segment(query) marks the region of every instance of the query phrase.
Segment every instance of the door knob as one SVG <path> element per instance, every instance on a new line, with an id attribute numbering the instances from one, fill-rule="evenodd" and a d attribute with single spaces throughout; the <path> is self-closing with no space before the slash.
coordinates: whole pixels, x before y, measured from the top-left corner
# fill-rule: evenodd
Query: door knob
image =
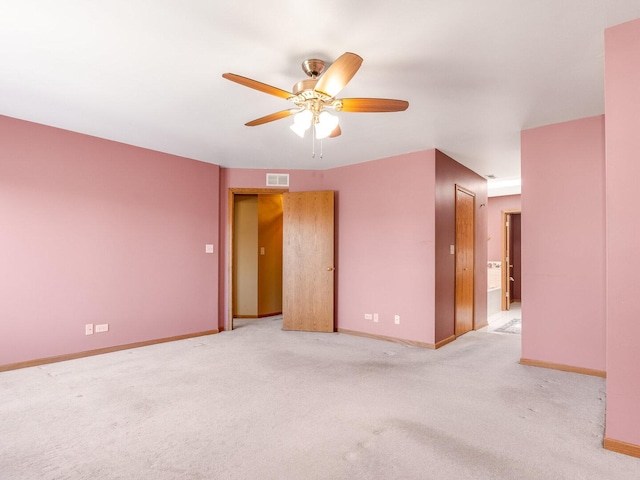
<path id="1" fill-rule="evenodd" d="M 327 267 L 327 271 L 334 271 L 335 269 L 335 267 Z"/>

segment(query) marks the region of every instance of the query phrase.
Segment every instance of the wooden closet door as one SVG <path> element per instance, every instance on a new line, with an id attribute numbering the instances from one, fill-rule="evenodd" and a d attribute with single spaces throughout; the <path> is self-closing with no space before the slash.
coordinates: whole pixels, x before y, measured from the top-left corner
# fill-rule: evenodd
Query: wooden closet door
<path id="1" fill-rule="evenodd" d="M 283 329 L 320 332 L 334 332 L 334 191 L 321 191 L 319 192 L 292 192 L 283 194 Z"/>
<path id="2" fill-rule="evenodd" d="M 474 223 L 475 197 L 473 193 L 456 186 L 455 231 L 455 335 L 459 336 L 473 329 L 474 315 L 474 263 L 475 227 Z"/>

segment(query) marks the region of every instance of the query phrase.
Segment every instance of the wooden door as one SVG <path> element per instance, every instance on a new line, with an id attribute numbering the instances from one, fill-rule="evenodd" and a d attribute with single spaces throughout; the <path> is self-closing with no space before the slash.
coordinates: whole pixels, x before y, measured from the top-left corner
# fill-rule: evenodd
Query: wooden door
<path id="1" fill-rule="evenodd" d="M 459 336 L 473 329 L 474 315 L 474 273 L 475 227 L 474 221 L 475 203 L 475 194 L 456 185 L 455 229 L 455 335 Z"/>
<path id="2" fill-rule="evenodd" d="M 504 289 L 503 303 L 504 307 L 503 310 L 510 310 L 510 305 L 512 301 L 512 266 L 512 252 L 513 238 L 511 225 L 512 223 L 512 215 L 508 211 L 505 215 L 505 221 L 504 226 L 506 243 L 505 241 L 505 254 L 502 269 Z"/>
<path id="3" fill-rule="evenodd" d="M 521 301 L 521 213 L 513 213 L 511 216 L 510 226 L 511 230 L 510 266 L 511 283 L 510 298 L 510 303 L 518 302 Z"/>
<path id="4" fill-rule="evenodd" d="M 334 332 L 334 191 L 321 191 L 319 192 L 302 192 L 284 193 L 283 198 L 283 329 L 320 332 Z"/>

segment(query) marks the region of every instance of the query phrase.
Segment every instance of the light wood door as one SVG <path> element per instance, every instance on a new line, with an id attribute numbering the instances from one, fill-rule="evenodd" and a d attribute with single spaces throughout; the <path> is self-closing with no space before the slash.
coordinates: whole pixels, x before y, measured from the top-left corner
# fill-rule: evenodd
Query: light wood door
<path id="1" fill-rule="evenodd" d="M 474 315 L 474 266 L 475 226 L 474 222 L 475 198 L 473 193 L 456 186 L 455 229 L 455 335 L 459 336 L 473 329 Z"/>
<path id="2" fill-rule="evenodd" d="M 292 192 L 283 194 L 283 329 L 320 332 L 334 332 L 334 191 L 320 191 L 318 192 Z"/>

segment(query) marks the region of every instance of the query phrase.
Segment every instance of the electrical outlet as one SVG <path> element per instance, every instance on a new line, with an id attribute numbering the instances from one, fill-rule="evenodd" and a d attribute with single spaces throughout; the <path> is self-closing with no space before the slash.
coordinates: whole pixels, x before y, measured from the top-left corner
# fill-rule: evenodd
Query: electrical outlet
<path id="1" fill-rule="evenodd" d="M 374 313 L 373 316 L 373 321 L 377 323 L 378 321 L 379 323 L 379 317 L 378 313 Z"/>
<path id="2" fill-rule="evenodd" d="M 394 323 L 396 324 L 400 324 L 400 317 L 399 315 L 395 315 L 394 318 Z"/>
<path id="3" fill-rule="evenodd" d="M 95 327 L 95 332 L 98 333 L 107 332 L 109 329 L 109 324 L 97 324 Z"/>
<path id="4" fill-rule="evenodd" d="M 364 315 L 364 319 L 367 320 L 372 320 L 372 314 L 366 313 Z"/>
<path id="5" fill-rule="evenodd" d="M 93 324 L 86 324 L 85 327 L 85 335 L 93 335 L 94 331 L 94 327 Z"/>

